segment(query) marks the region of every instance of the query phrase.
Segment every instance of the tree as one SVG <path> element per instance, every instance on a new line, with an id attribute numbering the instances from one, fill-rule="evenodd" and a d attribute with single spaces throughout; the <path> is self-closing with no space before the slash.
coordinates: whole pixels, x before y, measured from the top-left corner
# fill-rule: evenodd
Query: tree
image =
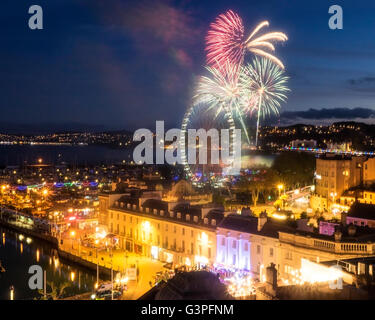
<path id="1" fill-rule="evenodd" d="M 53 300 L 58 300 L 62 298 L 64 294 L 65 289 L 71 286 L 72 285 L 68 282 L 64 282 L 58 285 L 56 285 L 52 282 L 47 282 L 47 287 L 48 287 L 52 290 L 48 293 L 47 291 L 47 299 L 49 298 Z M 44 290 L 38 290 L 38 293 L 43 296 L 40 299 L 44 300 Z"/>
<path id="2" fill-rule="evenodd" d="M 315 157 L 312 155 L 307 153 L 291 152 L 283 152 L 276 158 L 271 168 L 276 171 L 279 176 L 281 181 L 289 188 L 293 188 L 307 185 L 312 184 L 314 175 L 315 167 Z"/>

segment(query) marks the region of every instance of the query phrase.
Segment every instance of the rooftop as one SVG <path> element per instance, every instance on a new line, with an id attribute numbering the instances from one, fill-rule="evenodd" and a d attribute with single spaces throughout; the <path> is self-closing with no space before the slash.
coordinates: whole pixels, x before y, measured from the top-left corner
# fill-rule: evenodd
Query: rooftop
<path id="1" fill-rule="evenodd" d="M 364 219 L 375 220 L 375 205 L 356 202 L 351 206 L 351 207 L 348 212 L 348 216 L 350 217 L 354 217 Z"/>

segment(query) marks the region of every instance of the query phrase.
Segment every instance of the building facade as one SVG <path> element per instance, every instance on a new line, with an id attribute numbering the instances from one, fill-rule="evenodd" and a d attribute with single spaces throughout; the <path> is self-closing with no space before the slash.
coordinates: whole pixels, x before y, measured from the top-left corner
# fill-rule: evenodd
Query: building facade
<path id="1" fill-rule="evenodd" d="M 216 258 L 216 225 L 224 215 L 212 208 L 197 207 L 191 206 L 187 203 L 169 203 L 156 198 L 145 197 L 135 198 L 122 196 L 108 208 L 108 230 L 118 236 L 120 248 L 165 262 L 181 266 L 209 265 L 214 263 Z"/>
<path id="2" fill-rule="evenodd" d="M 352 157 L 330 154 L 326 154 L 316 159 L 315 191 L 314 195 L 312 195 L 310 204 L 313 209 L 314 210 L 323 212 L 329 210 L 331 206 L 337 202 L 345 190 L 360 185 L 363 181 L 363 164 L 366 159 L 365 157 Z"/>

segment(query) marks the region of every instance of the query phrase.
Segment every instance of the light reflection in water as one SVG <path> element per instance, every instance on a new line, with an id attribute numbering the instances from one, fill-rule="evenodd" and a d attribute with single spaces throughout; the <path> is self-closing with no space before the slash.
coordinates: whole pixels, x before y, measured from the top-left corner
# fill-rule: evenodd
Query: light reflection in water
<path id="1" fill-rule="evenodd" d="M 96 272 L 81 268 L 76 265 L 70 265 L 69 262 L 60 259 L 57 250 L 48 244 L 37 239 L 26 236 L 20 241 L 20 234 L 0 228 L 0 235 L 2 239 L 0 242 L 0 253 L 1 261 L 6 271 L 0 277 L 0 300 L 9 300 L 9 288 L 13 285 L 15 289 L 15 299 L 32 299 L 40 296 L 37 291 L 29 289 L 28 284 L 29 277 L 28 270 L 31 265 L 38 264 L 47 272 L 47 290 L 50 291 L 51 282 L 58 289 L 67 282 L 70 284 L 64 291 L 65 296 L 69 296 L 92 291 L 96 280 Z"/>

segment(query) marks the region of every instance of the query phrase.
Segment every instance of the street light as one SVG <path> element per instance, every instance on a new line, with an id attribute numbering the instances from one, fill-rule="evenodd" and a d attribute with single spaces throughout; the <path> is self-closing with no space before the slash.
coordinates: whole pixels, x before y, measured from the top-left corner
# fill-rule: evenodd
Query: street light
<path id="1" fill-rule="evenodd" d="M 331 194 L 330 194 L 332 198 L 332 205 L 336 204 L 335 203 L 335 199 L 337 195 L 336 191 L 335 193 L 331 192 Z"/>
<path id="2" fill-rule="evenodd" d="M 281 190 L 284 189 L 284 185 L 283 184 L 279 184 L 277 187 L 279 191 L 279 198 L 281 194 Z"/>

